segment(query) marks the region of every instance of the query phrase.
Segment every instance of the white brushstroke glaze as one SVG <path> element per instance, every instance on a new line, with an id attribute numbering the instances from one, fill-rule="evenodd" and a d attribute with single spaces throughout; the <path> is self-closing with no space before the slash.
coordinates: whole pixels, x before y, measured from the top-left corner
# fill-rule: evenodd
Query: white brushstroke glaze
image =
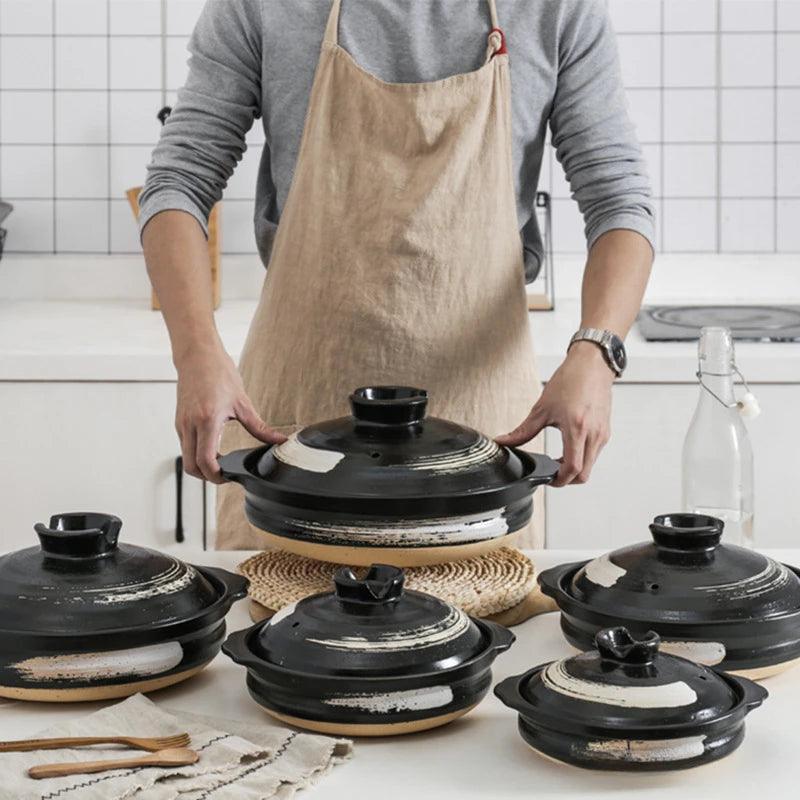
<path id="1" fill-rule="evenodd" d="M 395 522 L 380 521 L 373 524 L 358 526 L 297 519 L 288 520 L 290 525 L 311 535 L 317 541 L 333 544 L 379 544 L 383 547 L 404 547 L 429 546 L 441 543 L 452 544 L 461 544 L 489 540 L 506 535 L 509 529 L 504 507 L 477 514 L 422 520 L 399 520 Z"/>
<path id="2" fill-rule="evenodd" d="M 725 659 L 726 649 L 723 643 L 710 641 L 695 641 L 661 640 L 660 651 L 666 653 L 684 658 L 700 664 L 711 666 L 721 663 Z"/>
<path id="3" fill-rule="evenodd" d="M 589 742 L 585 749 L 586 754 L 592 758 L 606 760 L 636 762 L 669 762 L 695 758 L 703 755 L 705 750 L 705 735 L 700 735 L 672 739 L 654 740 L 628 740 L 624 739 Z"/>
<path id="4" fill-rule="evenodd" d="M 468 628 L 470 621 L 466 614 L 459 609 L 453 608 L 443 620 L 434 624 L 388 634 L 377 640 L 368 640 L 363 637 L 355 636 L 338 639 L 323 639 L 309 638 L 307 641 L 335 649 L 365 652 L 387 652 L 417 649 L 439 645 L 462 635 Z"/>
<path id="5" fill-rule="evenodd" d="M 691 705 L 697 701 L 697 695 L 689 685 L 682 681 L 654 686 L 617 686 L 579 679 L 569 674 L 564 665 L 564 660 L 549 665 L 542 674 L 542 682 L 554 692 L 580 700 L 605 705 L 634 708 L 673 708 Z"/>
<path id="6" fill-rule="evenodd" d="M 407 462 L 397 467 L 412 470 L 426 470 L 444 473 L 456 472 L 461 470 L 468 469 L 476 465 L 485 463 L 499 456 L 501 451 L 497 443 L 482 436 L 475 445 L 465 449 L 446 453 L 420 457 Z"/>
<path id="7" fill-rule="evenodd" d="M 784 565 L 769 558 L 765 558 L 767 564 L 763 570 L 747 578 L 733 582 L 694 587 L 698 590 L 713 594 L 725 595 L 730 599 L 747 599 L 757 597 L 779 589 L 786 585 L 790 578 L 790 572 Z"/>
<path id="8" fill-rule="evenodd" d="M 611 561 L 609 554 L 606 554 L 587 563 L 585 567 L 585 573 L 587 580 L 597 585 L 609 588 L 613 586 L 626 574 L 626 570 L 620 567 Z"/>
<path id="9" fill-rule="evenodd" d="M 297 601 L 295 601 L 286 605 L 274 613 L 269 619 L 267 623 L 269 625 L 274 625 L 287 617 L 293 613 L 297 605 Z"/>
<path id="10" fill-rule="evenodd" d="M 369 713 L 382 714 L 404 711 L 417 711 L 444 707 L 453 701 L 453 692 L 449 686 L 434 686 L 411 690 L 370 694 L 357 694 L 334 697 L 322 700 L 326 705 L 349 708 Z"/>
<path id="11" fill-rule="evenodd" d="M 290 436 L 287 441 L 277 446 L 273 450 L 274 456 L 283 463 L 303 470 L 320 474 L 330 472 L 345 457 L 345 453 L 310 447 L 300 442 L 296 433 Z"/>
<path id="12" fill-rule="evenodd" d="M 54 656 L 42 656 L 26 659 L 11 666 L 23 679 L 35 682 L 62 681 L 76 682 L 106 678 L 151 676 L 166 672 L 177 666 L 183 660 L 183 649 L 179 642 L 169 642 L 144 647 L 93 653 L 65 654 Z"/>

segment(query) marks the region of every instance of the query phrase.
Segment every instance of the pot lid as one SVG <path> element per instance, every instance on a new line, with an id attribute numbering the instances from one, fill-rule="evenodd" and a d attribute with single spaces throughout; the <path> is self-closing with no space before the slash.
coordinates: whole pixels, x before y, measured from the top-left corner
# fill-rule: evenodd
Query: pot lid
<path id="1" fill-rule="evenodd" d="M 267 662 L 287 670 L 327 677 L 382 677 L 419 675 L 439 670 L 455 668 L 485 651 L 487 646 L 483 632 L 464 612 L 428 594 L 404 589 L 404 574 L 399 568 L 385 565 L 373 565 L 362 579 L 346 566 L 334 574 L 334 591 L 311 596 L 282 609 L 263 625 L 251 645 L 252 652 Z"/>
<path id="2" fill-rule="evenodd" d="M 636 641 L 623 626 L 600 631 L 595 638 L 595 650 L 538 667 L 523 676 L 509 679 L 496 688 L 499 697 L 526 717 L 548 729 L 584 735 L 602 736 L 606 734 L 628 738 L 655 733 L 659 735 L 690 734 L 727 717 L 734 711 L 745 713 L 761 703 L 767 694 L 763 688 L 745 679 L 734 678 L 679 657 L 659 652 L 660 637 L 652 630 Z"/>
<path id="3" fill-rule="evenodd" d="M 464 510 L 459 503 L 466 497 L 498 504 L 529 495 L 535 485 L 551 481 L 559 467 L 551 459 L 504 447 L 470 428 L 439 418 L 426 416 L 427 391 L 411 387 L 379 386 L 358 388 L 350 395 L 351 415 L 308 426 L 292 436 L 284 444 L 223 456 L 221 463 L 225 476 L 289 504 L 306 500 L 315 508 L 354 510 L 360 502 L 391 501 L 411 515 L 416 508 L 404 505 L 413 500 L 443 512 Z M 391 507 L 374 510 L 392 514 Z"/>
<path id="4" fill-rule="evenodd" d="M 41 545 L 13 552 L 0 557 L 0 629 L 6 634 L 11 632 L 61 636 L 79 634 L 84 636 L 123 630 L 134 631 L 186 620 L 203 612 L 220 599 L 220 589 L 194 567 L 171 556 L 142 547 L 118 543 L 122 521 L 113 515 L 97 513 L 67 513 L 52 516 L 49 525 L 35 524 Z"/>
<path id="5" fill-rule="evenodd" d="M 620 620 L 646 621 L 657 627 L 658 622 L 681 623 L 700 623 L 748 620 L 797 611 L 800 606 L 800 580 L 794 571 L 760 553 L 721 541 L 724 525 L 722 520 L 702 514 L 679 513 L 657 516 L 650 526 L 652 541 L 619 549 L 583 565 L 563 587 L 570 596 L 600 613 L 611 613 Z"/>

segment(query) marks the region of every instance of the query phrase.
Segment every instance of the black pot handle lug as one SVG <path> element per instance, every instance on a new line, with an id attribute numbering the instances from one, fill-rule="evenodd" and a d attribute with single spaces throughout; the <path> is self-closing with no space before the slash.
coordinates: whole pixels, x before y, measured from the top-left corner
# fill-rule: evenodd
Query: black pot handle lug
<path id="1" fill-rule="evenodd" d="M 572 562 L 556 566 L 543 571 L 538 576 L 538 580 L 539 586 L 544 594 L 558 601 L 562 596 L 561 582 L 562 578 L 571 571 L 581 567 L 587 562 Z"/>
<path id="2" fill-rule="evenodd" d="M 39 537 L 42 549 L 48 557 L 71 559 L 93 559 L 105 557 L 113 553 L 117 548 L 118 537 L 122 526 L 122 521 L 114 515 L 95 512 L 75 512 L 52 515 L 48 527 L 42 523 L 35 523 L 34 529 Z"/>
<path id="3" fill-rule="evenodd" d="M 506 651 L 513 645 L 516 640 L 515 634 L 510 630 L 504 626 L 488 620 L 483 620 L 482 624 L 488 628 L 491 634 L 491 640 L 490 651 L 494 653 L 500 653 Z"/>
<path id="4" fill-rule="evenodd" d="M 635 639 L 626 627 L 619 626 L 612 628 L 607 628 L 598 632 L 595 637 L 595 645 L 600 654 L 602 660 L 625 665 L 636 666 L 651 665 L 659 650 L 661 639 L 655 631 L 648 631 L 641 639 Z"/>
<path id="5" fill-rule="evenodd" d="M 744 695 L 744 703 L 748 712 L 760 706 L 769 696 L 769 692 L 764 687 L 752 680 L 744 677 L 733 676 L 743 689 Z"/>
<path id="6" fill-rule="evenodd" d="M 225 596 L 231 603 L 237 601 L 246 597 L 249 585 L 249 580 L 243 576 L 218 567 L 202 567 L 202 571 L 209 573 L 218 579 L 225 586 Z"/>
<path id="7" fill-rule="evenodd" d="M 248 667 L 257 667 L 263 663 L 258 657 L 251 653 L 247 645 L 247 639 L 253 627 L 231 632 L 221 646 L 221 651 L 235 663 Z M 264 623 L 258 623 L 256 627 Z"/>
<path id="8" fill-rule="evenodd" d="M 249 476 L 245 466 L 245 460 L 248 455 L 253 452 L 252 449 L 242 449 L 220 456 L 219 461 L 222 476 L 225 480 L 244 484 Z M 268 446 L 264 450 L 265 453 L 271 446 Z"/>
<path id="9" fill-rule="evenodd" d="M 384 605 L 398 601 L 403 594 L 404 574 L 402 570 L 393 566 L 381 564 L 373 564 L 363 579 L 359 579 L 350 567 L 341 567 L 335 572 L 334 577 L 335 592 L 338 599 L 345 605 L 368 606 Z"/>
<path id="10" fill-rule="evenodd" d="M 521 682 L 526 676 L 517 675 L 508 677 L 496 685 L 493 690 L 495 695 L 506 706 L 520 713 L 524 714 L 530 711 L 530 705 L 521 695 L 519 688 Z"/>
<path id="11" fill-rule="evenodd" d="M 535 465 L 534 471 L 526 477 L 531 486 L 537 486 L 551 483 L 555 478 L 559 470 L 560 466 L 558 462 L 543 454 L 526 454 L 534 459 Z"/>

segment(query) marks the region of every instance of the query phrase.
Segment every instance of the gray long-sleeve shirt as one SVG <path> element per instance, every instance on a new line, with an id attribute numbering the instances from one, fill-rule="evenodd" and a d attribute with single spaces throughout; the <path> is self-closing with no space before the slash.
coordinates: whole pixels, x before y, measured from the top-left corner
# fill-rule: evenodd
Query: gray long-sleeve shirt
<path id="1" fill-rule="evenodd" d="M 190 40 L 190 74 L 155 149 L 141 200 L 141 228 L 158 212 L 176 208 L 191 213 L 203 226 L 245 149 L 245 134 L 260 116 L 266 139 L 256 185 L 255 234 L 261 259 L 267 264 L 277 225 L 290 187 L 330 0 L 208 0 Z M 499 23 L 506 36 L 511 68 L 514 166 L 518 217 L 529 280 L 537 273 L 543 249 L 534 206 L 548 123 L 557 155 L 583 215 L 588 246 L 609 229 L 632 229 L 654 242 L 654 217 L 649 180 L 632 124 L 628 119 L 614 36 L 603 0 L 497 0 Z M 365 68 L 388 82 L 430 81 L 475 69 L 483 62 L 490 23 L 486 0 L 342 0 L 339 43 Z"/>

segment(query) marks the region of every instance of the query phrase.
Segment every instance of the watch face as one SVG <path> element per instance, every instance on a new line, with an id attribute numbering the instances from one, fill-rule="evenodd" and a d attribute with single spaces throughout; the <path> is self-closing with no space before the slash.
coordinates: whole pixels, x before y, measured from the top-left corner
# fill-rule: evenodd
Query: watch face
<path id="1" fill-rule="evenodd" d="M 611 344 L 611 355 L 614 362 L 617 366 L 620 372 L 624 370 L 627 365 L 627 354 L 623 343 L 619 338 L 615 336 Z"/>

